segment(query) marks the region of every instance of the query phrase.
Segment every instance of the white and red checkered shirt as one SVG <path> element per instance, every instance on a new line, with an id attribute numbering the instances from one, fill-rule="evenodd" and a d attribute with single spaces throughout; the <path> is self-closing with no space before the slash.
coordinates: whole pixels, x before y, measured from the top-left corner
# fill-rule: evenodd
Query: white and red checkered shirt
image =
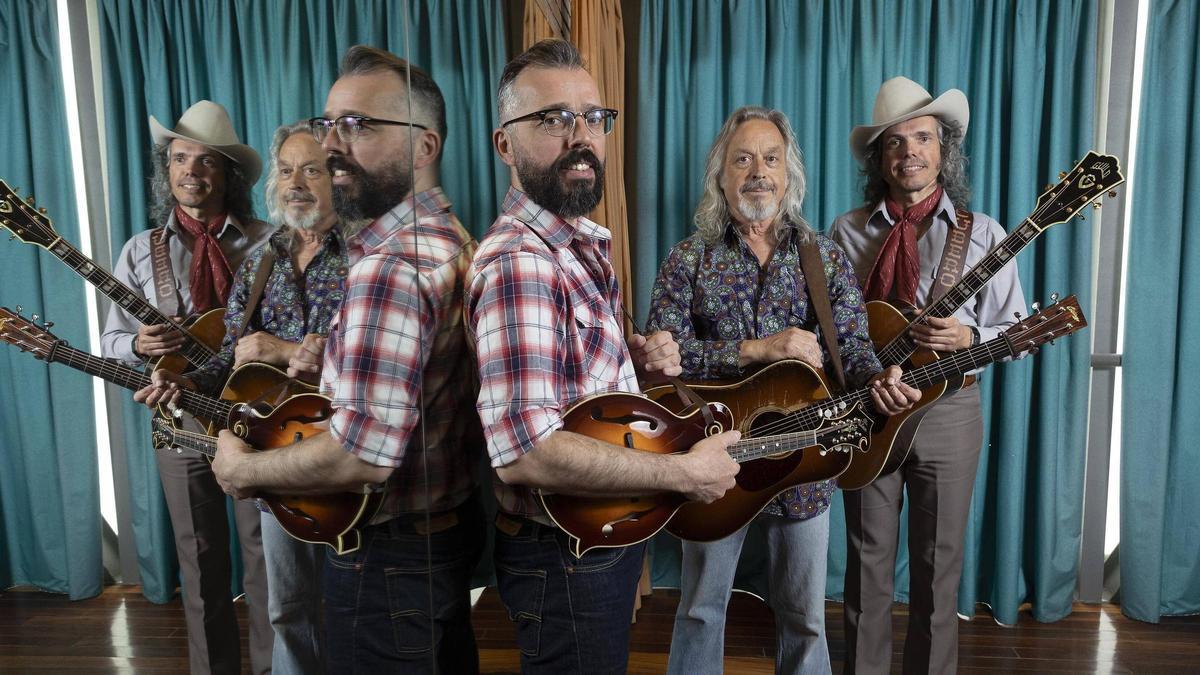
<path id="1" fill-rule="evenodd" d="M 329 424 L 332 435 L 349 452 L 374 465 L 396 467 L 387 484 L 387 497 L 374 524 L 407 512 L 448 510 L 467 500 L 476 484 L 473 470 L 479 457 L 478 425 L 473 408 L 477 382 L 474 364 L 466 348 L 463 320 L 463 289 L 475 242 L 458 221 L 440 188 L 434 188 L 402 203 L 347 241 L 350 263 L 345 300 L 332 323 L 322 371 L 322 390 L 332 398 L 335 411 Z M 413 202 L 417 205 L 414 231 Z M 430 483 L 425 490 L 426 468 Z"/>
<path id="2" fill-rule="evenodd" d="M 479 366 L 480 388 L 477 406 L 493 468 L 509 465 L 562 425 L 561 415 L 572 402 L 592 394 L 611 391 L 640 392 L 621 326 L 619 289 L 608 256 L 611 240 L 608 230 L 583 217 L 575 225 L 540 207 L 519 190 L 510 187 L 500 215 L 482 241 L 468 277 L 467 318 L 469 337 L 474 341 Z M 511 514 L 544 518 L 544 511 L 529 489 L 509 486 L 497 478 L 493 482 L 500 509 Z"/>

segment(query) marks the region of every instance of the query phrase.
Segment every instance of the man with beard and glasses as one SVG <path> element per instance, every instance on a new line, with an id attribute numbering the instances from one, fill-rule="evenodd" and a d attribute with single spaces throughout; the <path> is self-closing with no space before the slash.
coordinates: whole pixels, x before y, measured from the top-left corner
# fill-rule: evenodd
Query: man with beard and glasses
<path id="1" fill-rule="evenodd" d="M 731 487 L 738 467 L 725 450 L 739 435 L 731 431 L 706 439 L 681 455 L 662 455 L 627 449 L 562 430 L 562 414 L 573 401 L 601 392 L 640 392 L 635 372 L 678 374 L 679 349 L 667 332 L 624 340 L 619 292 L 609 258 L 610 234 L 585 216 L 598 204 L 602 194 L 606 138 L 617 112 L 603 107 L 597 88 L 573 44 L 551 39 L 536 44 L 505 66 L 498 90 L 499 128 L 492 133 L 495 149 L 510 170 L 512 184 L 499 217 L 484 239 L 472 265 L 467 303 L 468 327 L 476 349 L 480 376 L 478 407 L 495 473 L 494 487 L 500 511 L 496 519 L 495 561 L 499 592 L 515 622 L 523 671 L 557 673 L 623 673 L 627 662 L 630 621 L 645 545 L 590 550 L 579 559 L 570 552 L 566 535 L 553 524 L 536 499 L 533 490 L 593 496 L 673 491 L 710 503 Z"/>
<path id="2" fill-rule="evenodd" d="M 891 612 L 897 543 L 903 502 L 909 499 L 908 520 L 910 602 L 902 665 L 904 673 L 955 673 L 958 653 L 958 594 L 967 522 L 983 439 L 981 396 L 974 371 L 961 389 L 948 393 L 927 408 L 904 465 L 862 489 L 843 492 L 847 529 L 847 564 L 845 586 L 846 673 L 888 673 L 892 668 Z M 872 124 L 854 127 L 849 144 L 866 180 L 863 205 L 835 219 L 829 235 L 844 248 L 862 283 L 867 300 L 897 301 L 923 308 L 939 296 L 937 280 L 970 270 L 1006 236 L 1002 226 L 989 216 L 967 210 L 970 193 L 962 144 L 969 119 L 969 105 L 963 92 L 952 88 L 935 99 L 923 87 L 903 76 L 884 81 L 876 96 Z M 950 318 L 929 317 L 907 331 L 917 346 L 941 352 L 959 350 L 996 337 L 1015 322 L 1015 313 L 1025 310 L 1024 298 L 1015 262 L 1001 268 L 982 290 L 965 302 Z"/>
<path id="3" fill-rule="evenodd" d="M 249 194 L 261 171 L 261 158 L 253 148 L 239 143 L 226 109 L 217 103 L 201 100 L 186 110 L 173 130 L 150 117 L 151 136 L 154 141 L 151 218 L 156 227 L 133 236 L 123 247 L 112 276 L 140 293 L 167 316 L 199 314 L 225 305 L 234 273 L 245 257 L 271 235 L 271 226 L 254 218 Z M 237 618 L 230 592 L 233 570 L 230 554 L 230 532 L 225 499 L 206 459 L 195 451 L 154 453 L 176 544 L 188 638 L 189 666 L 192 673 L 235 673 L 241 671 L 241 652 Z M 254 674 L 270 671 L 272 633 L 267 616 L 267 583 L 260 536 L 260 515 L 253 501 L 236 501 L 234 511 L 243 564 L 243 585 L 248 603 L 250 662 Z M 101 341 L 102 355 L 140 366 L 142 361 L 178 353 L 185 340 L 170 324 L 144 325 L 115 302 L 109 311 Z M 185 415 L 180 422 L 191 430 L 200 430 L 199 423 Z"/>
<path id="4" fill-rule="evenodd" d="M 328 152 L 335 207 L 343 222 L 358 221 L 360 228 L 346 238 L 350 266 L 343 305 L 332 322 L 320 369 L 321 339 L 307 338 L 288 370 L 295 375 L 320 370 L 322 390 L 333 398 L 329 430 L 281 449 L 256 452 L 230 432 L 221 432 L 213 468 L 224 489 L 238 496 L 260 491 L 313 494 L 364 489 L 365 484 L 384 483 L 384 505 L 361 531 L 361 547 L 344 555 L 327 555 L 323 576 L 327 661 L 333 669 L 360 672 L 420 672 L 471 673 L 479 669 L 470 616 L 469 581 L 486 539 L 474 473 L 482 448 L 473 404 L 477 381 L 465 348 L 462 305 L 465 274 L 476 245 L 454 215 L 439 185 L 440 158 L 446 133 L 445 106 L 441 91 L 430 75 L 388 52 L 361 45 L 348 50 L 327 99 L 324 117 L 309 120 L 312 133 Z"/>
<path id="5" fill-rule="evenodd" d="M 681 344 L 683 375 L 696 379 L 742 378 L 762 367 L 788 358 L 801 361 L 820 371 L 838 373 L 834 358 L 815 332 L 821 329 L 813 296 L 827 296 L 841 369 L 849 387 L 871 383 L 875 410 L 888 415 L 903 411 L 920 397 L 920 392 L 900 382 L 900 368 L 882 369 L 870 342 L 863 299 L 849 261 L 839 246 L 813 231 L 801 214 L 806 181 L 801 155 L 790 123 L 782 111 L 746 106 L 729 116 L 712 145 L 704 175 L 704 192 L 693 219 L 698 231 L 672 248 L 660 268 L 653 290 L 648 327 L 669 330 Z M 768 602 L 775 612 L 777 638 L 776 673 L 829 673 L 831 668 L 824 628 L 824 600 L 830 500 L 835 487 L 833 480 L 788 488 L 766 506 L 756 520 L 725 539 L 709 543 L 682 542 L 681 596 L 672 636 L 668 669 L 671 674 L 718 673 L 722 671 L 726 611 L 742 546 L 751 527 L 760 530 L 767 545 Z M 814 262 L 811 279 L 806 276 L 805 255 Z"/>
<path id="6" fill-rule="evenodd" d="M 266 193 L 270 221 L 283 224 L 266 245 L 255 250 L 238 269 L 226 308 L 225 321 L 227 329 L 220 351 L 203 366 L 185 377 L 161 370 L 152 374 L 152 385 L 136 393 L 133 398 L 152 407 L 177 398 L 181 388 L 197 389 L 214 396 L 220 393 L 232 369 L 254 361 L 286 368 L 306 336 L 324 336 L 343 299 L 347 269 L 346 248 L 333 204 L 331 178 L 326 166 L 327 154 L 313 138 L 308 120 L 277 128 L 271 148 Z M 306 543 L 288 535 L 269 511 L 261 514 L 262 538 L 268 585 L 268 612 L 275 635 L 271 669 L 278 674 L 323 672 L 323 635 L 320 627 L 321 599 L 320 579 L 324 561 L 324 546 Z"/>

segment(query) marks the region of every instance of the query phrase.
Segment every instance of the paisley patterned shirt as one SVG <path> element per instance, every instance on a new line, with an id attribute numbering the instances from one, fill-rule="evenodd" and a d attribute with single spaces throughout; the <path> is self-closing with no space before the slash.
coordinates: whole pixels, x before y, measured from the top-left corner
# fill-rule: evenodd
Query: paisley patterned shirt
<path id="1" fill-rule="evenodd" d="M 740 238 L 731 223 L 720 243 L 708 244 L 696 233 L 674 246 L 662 264 L 653 288 L 647 331 L 669 330 L 679 342 L 685 379 L 739 378 L 746 374 L 738 363 L 742 340 L 765 338 L 793 326 L 817 334 L 824 358 L 828 363 L 815 312 L 810 306 L 806 284 L 800 265 L 800 230 L 791 225 L 764 269 L 749 246 Z M 825 269 L 838 344 L 849 386 L 858 386 L 882 369 L 870 342 L 863 297 L 850 262 L 840 247 L 823 235 L 815 237 Z M 798 519 L 812 518 L 828 509 L 835 484 L 833 480 L 790 488 L 763 511 Z"/>
<path id="2" fill-rule="evenodd" d="M 309 333 L 328 334 L 329 325 L 343 301 L 348 267 L 346 245 L 337 227 L 326 234 L 322 248 L 299 276 L 289 251 L 290 235 L 282 229 L 274 234 L 267 243 L 255 250 L 239 268 L 227 304 L 225 317 L 226 333 L 219 352 L 204 365 L 188 375 L 200 391 L 216 394 L 221 390 L 232 369 L 235 343 L 232 335 L 241 325 L 255 276 L 267 246 L 274 247 L 276 260 L 256 310 L 243 334 L 264 331 L 280 339 L 298 343 Z"/>

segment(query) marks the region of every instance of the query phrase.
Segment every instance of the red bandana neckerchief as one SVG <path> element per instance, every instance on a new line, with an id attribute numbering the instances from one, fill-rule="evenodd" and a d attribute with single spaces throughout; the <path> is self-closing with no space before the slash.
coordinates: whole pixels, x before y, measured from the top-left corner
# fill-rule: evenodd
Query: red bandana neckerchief
<path id="1" fill-rule="evenodd" d="M 215 237 L 225 223 L 227 217 L 226 213 L 221 213 L 206 223 L 190 216 L 181 207 L 177 206 L 174 211 L 177 222 L 183 230 L 192 236 L 193 240 L 190 273 L 190 290 L 193 308 L 198 313 L 203 313 L 215 307 L 224 306 L 227 300 L 231 285 L 232 273 Z"/>
<path id="2" fill-rule="evenodd" d="M 944 189 L 939 185 L 933 193 L 920 202 L 906 209 L 890 197 L 885 198 L 885 205 L 889 214 L 895 222 L 877 256 L 866 284 L 865 295 L 868 300 L 890 300 L 894 287 L 896 299 L 914 307 L 920 271 L 920 263 L 917 248 L 916 226 L 931 214 L 940 201 Z"/>

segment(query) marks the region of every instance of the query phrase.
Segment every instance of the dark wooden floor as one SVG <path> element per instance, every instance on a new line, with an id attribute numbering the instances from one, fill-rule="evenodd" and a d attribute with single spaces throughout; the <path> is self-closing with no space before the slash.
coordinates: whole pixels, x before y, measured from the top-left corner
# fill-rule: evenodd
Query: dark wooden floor
<path id="1" fill-rule="evenodd" d="M 96 599 L 71 603 L 62 596 L 16 589 L 0 593 L 0 673 L 178 673 L 187 671 L 185 627 L 179 600 L 164 606 L 149 604 L 133 586 L 112 586 Z M 1017 627 L 999 627 L 986 614 L 961 624 L 960 672 L 1091 673 L 1167 673 L 1200 672 L 1200 617 L 1172 618 L 1157 626 L 1126 619 L 1115 606 L 1077 605 L 1073 615 L 1054 624 L 1040 624 L 1024 613 Z M 773 669 L 773 620 L 769 608 L 751 596 L 735 594 L 727 622 L 726 673 L 771 673 Z M 633 632 L 629 673 L 663 673 L 678 593 L 660 589 L 646 599 Z M 520 663 L 512 644 L 512 628 L 494 591 L 487 591 L 476 607 L 474 618 L 484 673 L 517 672 Z M 840 604 L 827 604 L 827 626 L 834 671 L 839 673 L 843 650 L 842 613 Z M 895 619 L 896 645 L 903 644 L 904 606 L 898 606 Z M 898 652 L 893 662 L 898 673 Z"/>

